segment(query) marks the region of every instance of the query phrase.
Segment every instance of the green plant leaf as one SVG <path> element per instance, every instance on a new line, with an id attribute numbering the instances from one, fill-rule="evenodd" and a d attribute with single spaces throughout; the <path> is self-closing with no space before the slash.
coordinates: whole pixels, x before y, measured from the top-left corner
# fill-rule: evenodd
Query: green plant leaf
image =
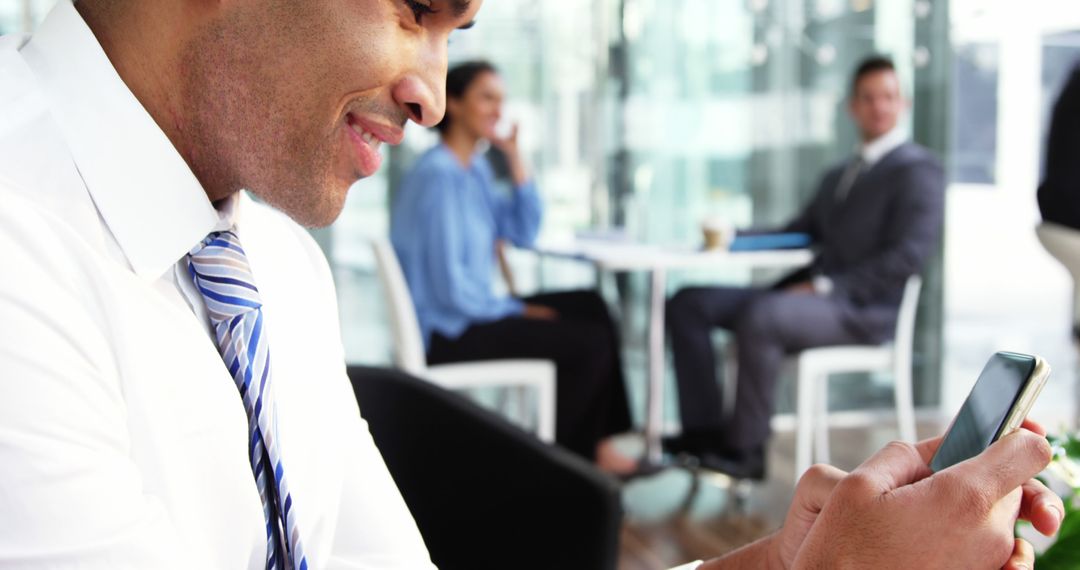
<path id="1" fill-rule="evenodd" d="M 1080 567 L 1080 510 L 1075 505 L 1073 500 L 1065 500 L 1065 507 L 1066 512 L 1062 525 L 1055 543 L 1041 555 L 1036 558 L 1036 567 L 1040 570 L 1074 570 Z"/>
<path id="2" fill-rule="evenodd" d="M 1036 558 L 1036 567 L 1042 570 L 1074 570 L 1080 568 L 1080 509 L 1076 504 L 1076 498 L 1080 490 L 1080 434 L 1073 433 L 1062 436 L 1047 436 L 1055 451 L 1055 457 L 1048 471 L 1074 488 L 1073 496 L 1064 498 L 1065 516 L 1055 542 L 1041 555 Z"/>
<path id="3" fill-rule="evenodd" d="M 1062 446 L 1065 449 L 1067 456 L 1075 460 L 1080 460 L 1080 439 L 1074 434 L 1066 438 L 1066 440 Z"/>

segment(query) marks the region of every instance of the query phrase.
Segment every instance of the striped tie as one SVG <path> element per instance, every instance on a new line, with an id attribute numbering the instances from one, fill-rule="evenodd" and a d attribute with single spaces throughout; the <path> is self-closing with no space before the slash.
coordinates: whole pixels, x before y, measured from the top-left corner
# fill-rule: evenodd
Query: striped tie
<path id="1" fill-rule="evenodd" d="M 264 509 L 267 541 L 266 568 L 272 570 L 298 569 L 306 570 L 307 564 L 295 518 L 277 436 L 276 409 L 271 379 L 268 343 L 263 324 L 262 304 L 244 252 L 235 233 L 226 231 L 212 233 L 188 255 L 188 267 L 196 286 L 204 297 L 220 352 L 240 391 L 249 420 L 249 443 L 250 461 Z M 287 529 L 288 541 L 281 539 L 282 529 Z"/>

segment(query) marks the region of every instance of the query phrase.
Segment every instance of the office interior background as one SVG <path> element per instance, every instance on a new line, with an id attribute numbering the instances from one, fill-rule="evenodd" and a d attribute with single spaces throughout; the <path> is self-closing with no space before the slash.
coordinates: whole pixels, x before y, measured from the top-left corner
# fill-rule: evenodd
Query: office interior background
<path id="1" fill-rule="evenodd" d="M 1039 219 L 1036 201 L 1048 118 L 1055 97 L 1080 54 L 1080 3 L 1073 0 L 560 0 L 487 0 L 474 29 L 456 33 L 450 45 L 451 62 L 482 57 L 497 64 L 507 84 L 509 118 L 517 122 L 546 207 L 542 238 L 555 240 L 585 232 L 619 232 L 650 242 L 682 246 L 699 243 L 701 219 L 718 215 L 740 226 L 782 223 L 808 200 L 822 171 L 852 151 L 857 136 L 846 116 L 845 98 L 853 65 L 868 54 L 882 53 L 893 57 L 913 105 L 905 123 L 914 140 L 938 152 L 948 166 L 947 217 L 942 249 L 928 270 L 918 317 L 914 381 L 920 420 L 943 427 L 961 404 L 987 357 L 998 349 L 1042 354 L 1055 371 L 1032 415 L 1054 430 L 1077 428 L 1076 350 L 1070 338 L 1072 282 L 1065 270 L 1042 248 L 1033 231 Z M 314 233 L 334 266 L 348 359 L 354 363 L 389 365 L 392 340 L 367 239 L 389 232 L 388 214 L 395 187 L 414 158 L 438 139 L 433 132 L 411 126 L 403 146 L 385 150 L 389 160 L 377 176 L 357 183 L 338 222 Z M 645 346 L 648 282 L 639 275 L 598 276 L 622 323 L 632 409 L 639 426 L 645 411 Z M 890 380 L 855 377 L 834 382 L 832 409 L 846 410 L 851 425 L 892 424 Z M 526 251 L 511 254 L 516 280 L 524 291 L 594 284 L 598 277 L 589 267 L 567 261 L 540 261 Z M 0 33 L 31 32 L 55 0 L 0 0 Z M 729 270 L 673 274 L 668 293 L 691 283 L 747 283 L 770 276 Z M 627 497 L 628 515 L 645 518 L 662 515 L 664 489 L 645 488 Z M 673 374 L 668 374 L 665 420 L 672 430 L 678 423 Z M 886 428 L 873 433 L 870 449 L 896 435 Z M 781 413 L 792 410 L 791 386 L 781 396 Z"/>

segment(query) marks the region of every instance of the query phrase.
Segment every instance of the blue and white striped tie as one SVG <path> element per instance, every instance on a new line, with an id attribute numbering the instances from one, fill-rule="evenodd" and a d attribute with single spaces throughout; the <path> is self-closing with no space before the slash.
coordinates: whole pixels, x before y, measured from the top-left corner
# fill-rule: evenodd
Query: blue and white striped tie
<path id="1" fill-rule="evenodd" d="M 234 232 L 213 232 L 189 253 L 188 266 L 196 286 L 203 295 L 221 354 L 240 391 L 249 420 L 249 443 L 250 461 L 263 505 L 266 524 L 267 544 L 266 567 L 271 570 L 288 569 L 307 570 L 307 563 L 297 527 L 295 513 L 282 461 L 277 429 L 276 408 L 272 386 L 268 342 L 264 328 L 262 305 L 246 256 Z M 282 529 L 286 530 L 287 540 L 281 540 Z M 283 544 L 286 552 L 280 552 Z"/>

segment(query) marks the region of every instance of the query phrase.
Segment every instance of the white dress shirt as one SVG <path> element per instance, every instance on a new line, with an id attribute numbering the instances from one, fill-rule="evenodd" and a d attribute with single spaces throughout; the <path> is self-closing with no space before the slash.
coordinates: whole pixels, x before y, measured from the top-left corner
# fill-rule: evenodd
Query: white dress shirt
<path id="1" fill-rule="evenodd" d="M 281 445 L 299 527 L 311 568 L 432 569 L 424 543 L 361 418 L 345 371 L 333 282 L 325 258 L 308 234 L 285 216 L 240 194 L 216 211 L 184 160 L 116 73 L 94 36 L 68 0 L 61 0 L 35 36 L 0 37 L 0 510 L 0 568 L 263 569 L 267 545 L 263 512 L 248 458 L 248 420 L 237 389 L 211 337 L 202 299 L 191 283 L 183 261 L 186 253 L 210 232 L 235 225 L 262 297 L 277 401 Z"/>
<path id="2" fill-rule="evenodd" d="M 906 131 L 898 125 L 890 131 L 870 141 L 863 142 L 858 146 L 857 151 L 861 158 L 864 164 L 864 171 L 868 170 L 878 163 L 881 159 L 906 142 L 908 138 Z"/>

